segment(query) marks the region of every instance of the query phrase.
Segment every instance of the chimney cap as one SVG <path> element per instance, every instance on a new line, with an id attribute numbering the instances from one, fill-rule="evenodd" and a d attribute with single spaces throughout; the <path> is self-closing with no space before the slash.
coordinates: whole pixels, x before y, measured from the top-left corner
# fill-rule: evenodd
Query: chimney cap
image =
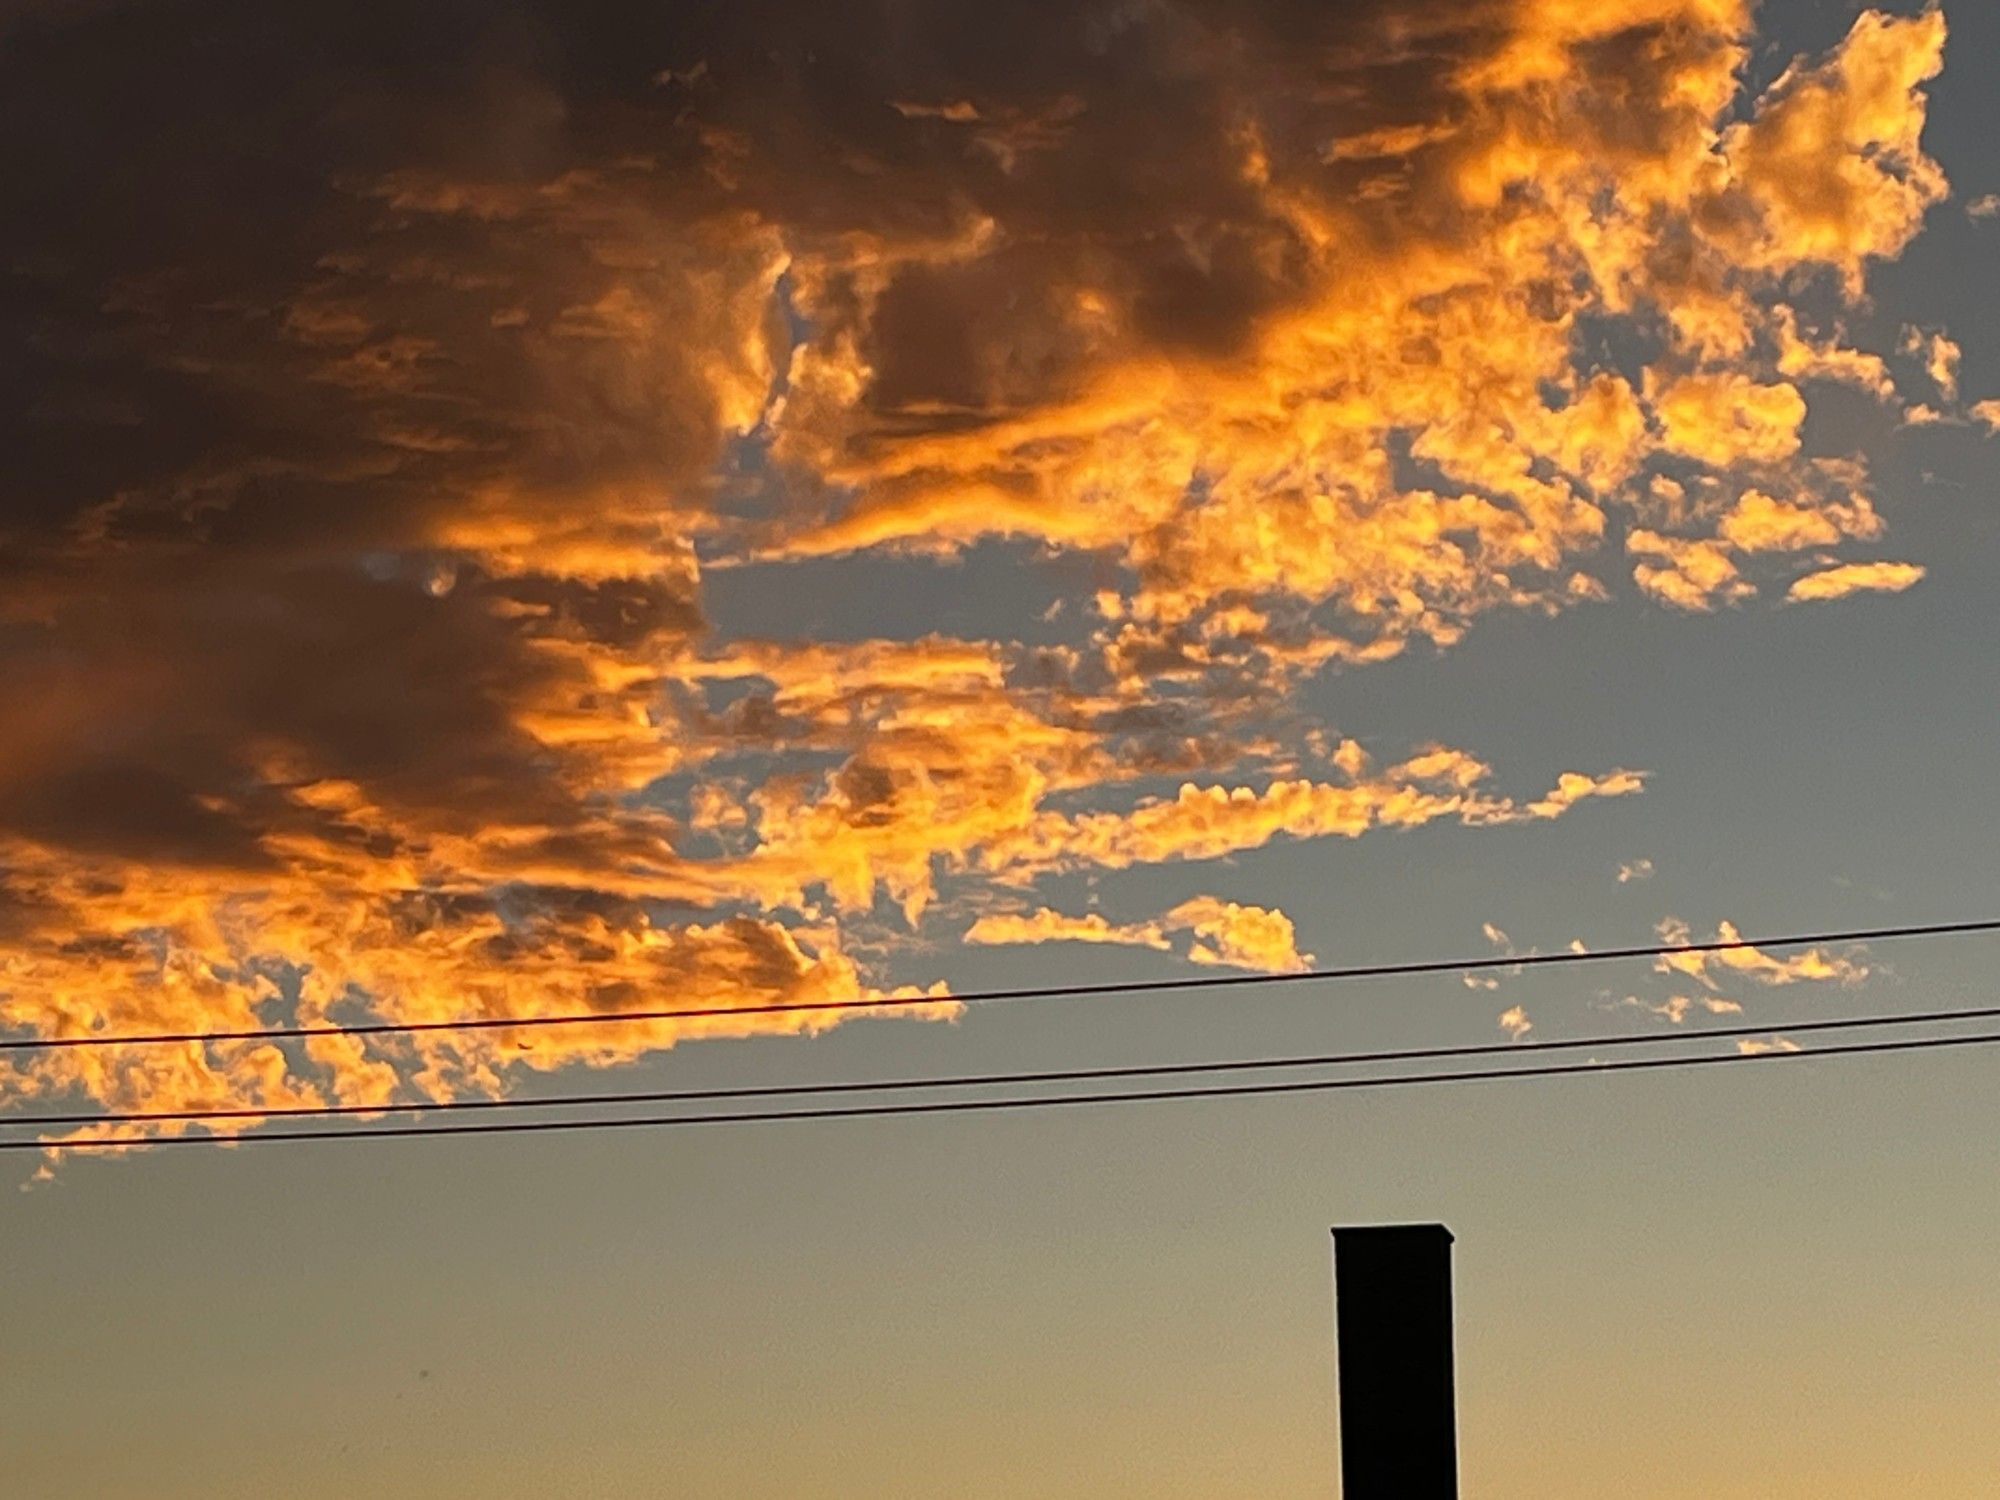
<path id="1" fill-rule="evenodd" d="M 1453 1243 L 1456 1239 L 1443 1223 L 1395 1223 L 1351 1226 L 1334 1226 L 1331 1232 L 1337 1242 L 1348 1239 L 1429 1238 L 1441 1236 L 1446 1243 Z"/>

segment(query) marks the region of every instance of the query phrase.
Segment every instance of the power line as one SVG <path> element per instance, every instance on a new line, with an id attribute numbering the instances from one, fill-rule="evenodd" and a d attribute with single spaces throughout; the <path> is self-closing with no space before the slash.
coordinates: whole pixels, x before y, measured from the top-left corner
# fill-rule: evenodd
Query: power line
<path id="1" fill-rule="evenodd" d="M 487 1016 L 427 1021 L 305 1025 L 278 1028 L 126 1034 L 106 1034 L 0 1039 L 0 1053 L 99 1047 L 295 1040 L 326 1036 L 364 1036 L 657 1022 L 686 1019 L 903 1009 L 930 1004 L 970 1004 L 1049 999 L 1090 999 L 1133 994 L 1215 990 L 1246 986 L 1342 981 L 1593 963 L 1685 955 L 2000 932 L 2000 918 L 1806 934 L 1522 955 L 1487 955 L 1466 959 L 1419 960 L 1266 974 L 1206 975 L 1124 980 L 1093 984 L 1016 987 L 938 995 L 881 996 L 740 1006 L 715 1006 L 516 1017 Z"/>
<path id="2" fill-rule="evenodd" d="M 240 1136 L 131 1134 L 50 1142 L 31 1140 L 0 1140 L 0 1151 L 116 1150 L 144 1146 L 209 1146 L 531 1134 L 1047 1109 L 1097 1105 L 1315 1093 L 1632 1072 L 1794 1059 L 1847 1057 L 2000 1044 L 2000 1032 L 1962 1036 L 1838 1044 L 1811 1050 L 1732 1053 L 1605 1062 L 1592 1060 L 1535 1067 L 1224 1085 L 1212 1088 L 1188 1088 L 840 1106 L 789 1111 L 743 1111 L 727 1113 L 635 1117 L 482 1122 L 463 1126 L 406 1125 L 323 1131 L 280 1131 Z"/>
<path id="3" fill-rule="evenodd" d="M 1440 1060 L 1498 1055 L 1527 1056 L 1549 1052 L 1680 1045 L 1768 1036 L 1779 1030 L 1789 1034 L 1947 1024 L 2000 1019 L 2000 1005 L 1975 1008 L 1809 1020 L 1780 1027 L 1743 1025 L 1661 1033 L 1601 1035 L 1527 1042 L 1499 1042 L 1306 1055 L 998 1073 L 545 1096 L 291 1106 L 224 1106 L 175 1109 L 31 1114 L 0 1117 L 0 1127 L 75 1127 L 120 1124 L 342 1117 L 482 1111 L 523 1111 L 703 1102 L 762 1098 L 1025 1086 Z"/>

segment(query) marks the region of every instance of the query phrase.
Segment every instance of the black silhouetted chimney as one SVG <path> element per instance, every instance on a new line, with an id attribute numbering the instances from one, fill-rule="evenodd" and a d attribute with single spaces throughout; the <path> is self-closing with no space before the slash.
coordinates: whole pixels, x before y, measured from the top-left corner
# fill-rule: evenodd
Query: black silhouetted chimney
<path id="1" fill-rule="evenodd" d="M 1342 1492 L 1345 1500 L 1457 1500 L 1457 1474 L 1450 1232 L 1441 1224 L 1335 1228 L 1335 1276 Z"/>

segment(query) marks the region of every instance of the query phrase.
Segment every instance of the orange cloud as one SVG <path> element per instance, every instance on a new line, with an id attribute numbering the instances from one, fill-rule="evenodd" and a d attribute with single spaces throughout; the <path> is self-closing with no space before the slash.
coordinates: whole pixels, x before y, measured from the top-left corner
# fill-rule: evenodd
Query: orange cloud
<path id="1" fill-rule="evenodd" d="M 1548 794 L 1524 804 L 1480 789 L 1489 771 L 1459 751 L 1434 752 L 1384 777 L 1340 783 L 1280 778 L 1262 788 L 1183 785 L 1172 799 L 1148 799 L 1124 811 L 1040 814 L 1017 837 L 998 843 L 983 859 L 988 868 L 1009 874 L 1087 866 L 1114 869 L 1173 861 L 1210 859 L 1258 847 L 1276 838 L 1357 837 L 1374 829 L 1411 828 L 1446 818 L 1474 826 L 1555 818 L 1587 797 L 1628 795 L 1641 789 L 1642 777 L 1624 770 L 1597 777 L 1568 772 Z"/>
<path id="2" fill-rule="evenodd" d="M 1866 538 L 1881 534 L 1881 522 L 1864 498 L 1849 506 L 1817 506 L 1789 504 L 1754 489 L 1747 489 L 1718 523 L 1718 537 L 1742 552 L 1793 551 L 1816 546 L 1834 546 L 1847 537 Z"/>
<path id="3" fill-rule="evenodd" d="M 1706 610 L 1721 602 L 1753 595 L 1756 587 L 1742 579 L 1726 545 L 1713 540 L 1683 539 L 1640 529 L 1627 534 L 1627 550 L 1646 559 L 1635 565 L 1633 576 L 1642 589 L 1661 601 L 1686 610 Z"/>
<path id="4" fill-rule="evenodd" d="M 965 942 L 986 945 L 1080 942 L 1129 945 L 1165 949 L 1170 945 L 1159 923 L 1113 924 L 1096 912 L 1072 917 L 1045 907 L 1026 913 L 989 913 L 978 918 L 964 935 Z"/>
<path id="5" fill-rule="evenodd" d="M 1189 928 L 1197 937 L 1188 954 L 1194 963 L 1226 965 L 1269 972 L 1298 972 L 1309 968 L 1314 959 L 1298 950 L 1292 921 L 1280 911 L 1200 896 L 1174 908 L 1163 920 L 1168 926 Z"/>
<path id="6" fill-rule="evenodd" d="M 1677 315 L 1707 296 L 1742 332 L 1708 344 L 1746 353 L 1761 326 L 1779 343 L 1777 370 L 1888 388 L 1880 358 L 1804 340 L 1789 305 L 1760 306 L 1740 280 L 1693 286 L 1650 265 L 1638 220 L 1586 221 L 1562 194 L 1585 196 L 1615 162 L 1621 198 L 1656 193 L 1649 211 L 1705 217 L 1714 194 L 1749 194 L 1815 130 L 1830 173 L 1853 186 L 1936 175 L 1916 145 L 1926 55 L 1942 28 L 1865 18 L 1826 64 L 1794 68 L 1744 127 L 1717 133 L 1712 118 L 1728 102 L 1745 19 L 1739 5 L 1675 6 L 1674 67 L 1659 77 L 1657 157 L 1632 162 L 1585 111 L 1566 119 L 1548 84 L 1559 72 L 1574 97 L 1578 49 L 1630 20 L 1630 6 L 1560 26 L 1525 6 L 1497 55 L 1455 78 L 1488 111 L 1477 128 L 1408 124 L 1339 135 L 1321 162 L 1408 156 L 1406 192 L 1436 171 L 1461 198 L 1455 236 L 1387 241 L 1366 264 L 1350 263 L 1340 226 L 1371 208 L 1324 199 L 1265 146 L 1247 183 L 1266 200 L 1261 233 L 1298 240 L 1295 303 L 1250 326 L 1227 360 L 1163 360 L 1115 286 L 1096 286 L 1051 309 L 1044 332 L 1075 377 L 1015 399 L 978 398 L 960 412 L 983 419 L 869 425 L 853 404 L 801 406 L 781 423 L 780 451 L 851 454 L 836 469 L 856 500 L 782 542 L 783 553 L 816 555 L 864 547 L 953 548 L 992 533 L 1125 553 L 1140 573 L 1128 631 L 1154 649 L 1177 622 L 1260 595 L 1338 601 L 1389 647 L 1411 632 L 1450 642 L 1470 615 L 1503 603 L 1559 607 L 1595 590 L 1560 567 L 1603 535 L 1601 503 L 1655 451 L 1723 467 L 1783 464 L 1798 452 L 1805 401 L 1794 385 L 1750 369 L 1648 371 L 1643 396 L 1619 375 L 1570 369 L 1560 303 L 1540 313 L 1519 302 L 1523 266 L 1577 260 L 1597 278 L 1584 298 L 1616 310 L 1651 297 Z M 1747 207 L 1771 219 L 1766 270 L 1823 260 L 1800 201 Z M 1458 485 L 1398 492 L 1380 461 L 1382 436 L 1395 431 Z M 841 389 L 866 392 L 889 378 L 860 335 L 830 335 L 813 359 L 839 357 Z M 1481 234 L 1500 182 L 1534 180 L 1549 211 L 1512 210 L 1499 260 Z M 971 290 L 1004 239 L 968 245 L 962 270 L 947 271 L 924 252 L 925 296 Z M 1660 573 L 1648 586 L 1685 604 L 1717 588 Z M 1741 182 L 1717 181 L 1713 161 L 1733 146 L 1746 156 Z M 1905 53 L 1912 73 L 1892 109 L 1877 95 Z M 1467 382 L 1484 393 L 1476 416 L 1451 394 Z M 1381 328 L 1397 329 L 1399 357 L 1379 359 Z M 1274 407 L 1280 391 L 1323 393 Z M 837 416 L 839 438 L 813 429 Z"/>
<path id="7" fill-rule="evenodd" d="M 1694 996 L 1674 995 L 1658 1005 L 1629 996 L 1627 1003 L 1649 1011 L 1677 1026 L 1683 1024 L 1688 1015 L 1698 1009 L 1714 1015 L 1740 1014 L 1743 1008 L 1738 1002 L 1713 994 Z"/>
<path id="8" fill-rule="evenodd" d="M 1648 390 L 1661 427 L 1663 444 L 1670 450 L 1722 469 L 1744 461 L 1777 462 L 1796 454 L 1800 441 L 1799 430 L 1807 408 L 1797 389 L 1787 382 L 1760 382 L 1740 373 L 1687 375 Z"/>
<path id="9" fill-rule="evenodd" d="M 1026 913 L 985 913 L 964 934 L 964 941 L 985 945 L 1072 942 L 1128 945 L 1167 950 L 1173 946 L 1167 934 L 1178 931 L 1193 935 L 1184 955 L 1193 963 L 1231 966 L 1269 972 L 1298 972 L 1310 966 L 1313 956 L 1298 951 L 1293 923 L 1280 911 L 1203 896 L 1182 903 L 1155 920 L 1115 925 L 1096 912 L 1073 916 L 1042 907 Z"/>
<path id="10" fill-rule="evenodd" d="M 1115 941 L 1275 973 L 1309 962 L 1285 914 L 1208 895 L 1131 925 L 1037 905 L 1045 877 L 1239 856 L 1276 840 L 1549 820 L 1642 788 L 1641 772 L 1519 769 L 1546 792 L 1509 793 L 1468 749 L 1361 746 L 1305 719 L 1309 677 L 1456 642 L 1494 610 L 1605 608 L 1620 567 L 1652 598 L 1689 610 L 1747 598 L 1812 552 L 1791 600 L 1909 587 L 1920 565 L 1839 562 L 1840 548 L 1882 534 L 1860 461 L 1815 454 L 1808 410 L 1827 380 L 1893 398 L 1885 362 L 1843 342 L 1871 262 L 1900 253 L 1947 185 L 1920 140 L 1945 20 L 1863 13 L 1839 46 L 1738 102 L 1754 32 L 1744 0 L 1396 0 L 1274 20 L 1255 4 L 1178 7 L 1050 18 L 1032 53 L 966 43 L 962 14 L 799 13 L 816 83 L 775 63 L 762 28 L 718 10 L 683 56 L 641 60 L 642 89 L 501 72 L 462 15 L 420 48 L 393 27 L 374 40 L 399 87 L 325 131 L 265 97 L 337 97 L 349 72 L 286 7 L 269 18 L 291 75 L 245 94 L 232 37 L 162 36 L 162 55 L 124 60 L 56 27 L 1 80 L 66 153 L 29 161 L 19 336 L 36 401 L 9 429 L 22 478 L 0 524 L 0 1020 L 28 1035 L 616 1010 L 686 1000 L 725 1009 L 886 995 L 913 1018 L 953 1015 L 926 968 L 927 934 L 977 911 L 968 941 Z M 65 1053 L 0 1071 L 8 1097 L 88 1097 L 121 1107 L 366 1102 L 506 1088 L 525 1071 L 618 1063 L 696 1036 L 821 1029 L 839 1012 L 604 1027 Z M 877 565 L 959 560 L 983 542 L 1019 561 L 1024 617 L 975 599 L 963 639 L 920 633 Z M 1957 345 L 1930 333 L 1915 351 L 1942 402 L 1956 402 Z M 1596 323 L 1649 331 L 1644 367 L 1578 336 Z M 143 140 L 111 126 L 136 112 L 178 123 Z M 560 51 L 574 18 L 530 5 Z M 1815 272 L 1835 305 L 1801 325 Z"/>
<path id="11" fill-rule="evenodd" d="M 1774 956 L 1747 944 L 1714 951 L 1664 954 L 1654 962 L 1658 972 L 1684 975 L 1714 989 L 1713 970 L 1722 969 L 1772 986 L 1806 981 L 1833 981 L 1855 984 L 1868 975 L 1869 967 L 1859 960 L 1827 955 L 1815 947 L 1788 957 Z M 1681 945 L 1692 940 L 1687 925 L 1669 918 L 1658 928 L 1664 942 Z M 1736 945 L 1741 932 L 1727 921 L 1718 924 L 1717 941 Z"/>
<path id="12" fill-rule="evenodd" d="M 1747 1056 L 1758 1055 L 1776 1052 L 1797 1052 L 1801 1050 L 1798 1044 L 1785 1037 L 1779 1036 L 1767 1039 L 1759 1038 L 1739 1039 L 1736 1044 L 1738 1053 Z"/>
<path id="13" fill-rule="evenodd" d="M 1949 191 L 1942 172 L 1922 151 L 1922 83 L 1940 72 L 1946 29 L 1943 13 L 1934 8 L 1908 18 L 1863 11 L 1837 51 L 1819 63 L 1797 62 L 1776 82 L 1748 120 L 1726 129 L 1720 141 L 1733 183 L 1755 215 L 1753 230 L 1732 235 L 1736 251 L 1764 265 L 1818 262 L 1838 269 L 1851 289 L 1858 289 L 1866 260 L 1897 254 L 1917 232 L 1925 212 Z"/>
<path id="14" fill-rule="evenodd" d="M 1774 308 L 1775 318 L 1774 333 L 1778 344 L 1777 373 L 1796 379 L 1817 379 L 1837 381 L 1865 389 L 1882 401 L 1893 401 L 1897 390 L 1881 355 L 1843 346 L 1835 341 L 1817 342 L 1800 332 L 1795 311 L 1781 303 Z"/>
<path id="15" fill-rule="evenodd" d="M 1623 797 L 1643 790 L 1644 778 L 1642 773 L 1621 770 L 1597 777 L 1571 772 L 1563 772 L 1554 788 L 1542 798 L 1528 804 L 1527 811 L 1532 816 L 1544 818 L 1558 816 L 1588 797 Z"/>
<path id="16" fill-rule="evenodd" d="M 1924 577 L 1927 570 L 1921 565 L 1893 562 L 1876 562 L 1843 565 L 1806 575 L 1794 581 L 1787 596 L 1794 601 L 1823 601 L 1839 599 L 1863 592 L 1900 592 L 1911 587 Z"/>
<path id="17" fill-rule="evenodd" d="M 1959 345 L 1940 331 L 1927 332 L 1913 327 L 1905 328 L 1903 352 L 1922 359 L 1925 371 L 1939 395 L 1947 403 L 1955 402 L 1958 392 L 1958 367 L 1963 354 Z"/>

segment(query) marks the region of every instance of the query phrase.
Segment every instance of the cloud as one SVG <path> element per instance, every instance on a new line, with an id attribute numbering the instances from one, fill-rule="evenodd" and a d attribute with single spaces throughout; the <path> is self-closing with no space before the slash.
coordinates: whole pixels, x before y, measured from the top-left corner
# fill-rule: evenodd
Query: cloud
<path id="1" fill-rule="evenodd" d="M 1724 130 L 1721 141 L 1736 191 L 1752 215 L 1752 226 L 1736 236 L 1742 254 L 1765 261 L 1816 261 L 1834 268 L 1855 288 L 1867 259 L 1897 254 L 1917 232 L 1925 212 L 1949 191 L 1942 173 L 1922 150 L 1921 84 L 1941 70 L 1946 27 L 1943 12 L 1933 8 L 1910 18 L 1864 10 L 1841 45 L 1821 62 L 1796 61 L 1757 104 L 1750 117 Z"/>
<path id="2" fill-rule="evenodd" d="M 1738 1053 L 1746 1056 L 1782 1052 L 1793 1053 L 1801 1050 L 1797 1043 L 1783 1036 L 1776 1036 L 1768 1039 L 1756 1038 L 1747 1038 L 1739 1039 L 1736 1044 Z"/>
<path id="3" fill-rule="evenodd" d="M 1071 917 L 1045 907 L 1026 913 L 989 913 L 978 918 L 964 935 L 964 941 L 977 945 L 1035 944 L 1050 942 L 1080 942 L 1129 945 L 1165 949 L 1170 946 L 1160 923 L 1113 924 L 1096 912 Z"/>
<path id="4" fill-rule="evenodd" d="M 1733 945 L 1716 951 L 1667 953 L 1654 960 L 1657 972 L 1689 976 L 1714 989 L 1713 971 L 1722 970 L 1768 985 L 1787 985 L 1800 982 L 1858 983 L 1871 972 L 1866 963 L 1856 959 L 1829 955 L 1814 947 L 1782 958 L 1747 944 L 1739 944 L 1740 932 L 1731 922 L 1719 922 L 1715 941 Z M 1670 918 L 1660 924 L 1662 942 L 1682 946 L 1694 940 L 1686 924 Z"/>
<path id="5" fill-rule="evenodd" d="M 1617 877 L 1618 883 L 1625 884 L 1651 879 L 1655 871 L 1653 861 L 1647 858 L 1641 858 L 1622 863 L 1618 866 Z"/>
<path id="6" fill-rule="evenodd" d="M 1635 996 L 1627 996 L 1623 1004 L 1656 1015 L 1676 1026 L 1682 1025 L 1690 1014 L 1698 1009 L 1712 1015 L 1733 1015 L 1742 1013 L 1743 1008 L 1740 1003 L 1718 995 L 1702 994 L 1693 996 L 1683 995 L 1672 995 L 1662 1002 L 1654 1002 Z"/>
<path id="7" fill-rule="evenodd" d="M 1225 965 L 1270 972 L 1299 972 L 1311 967 L 1312 955 L 1298 952 L 1293 923 L 1280 911 L 1200 896 L 1173 909 L 1164 919 L 1168 925 L 1188 928 L 1197 936 L 1188 956 L 1196 963 Z"/>
<path id="8" fill-rule="evenodd" d="M 1780 303 L 1774 307 L 1774 334 L 1779 347 L 1775 367 L 1780 374 L 1799 379 L 1822 379 L 1853 385 L 1886 402 L 1894 401 L 1897 391 L 1885 361 L 1879 354 L 1844 346 L 1835 339 L 1820 342 L 1801 332 L 1794 309 Z"/>
<path id="9" fill-rule="evenodd" d="M 751 4 L 657 15 L 593 1 L 490 11 L 303 2 L 243 17 L 203 0 L 186 13 L 115 3 L 41 8 L 9 24 L 0 109 L 11 138 L 59 143 L 22 160 L 0 333 L 22 356 L 0 392 L 11 477 L 0 532 L 0 1020 L 28 1034 L 619 1009 L 687 996 L 723 1008 L 883 994 L 937 1020 L 936 932 L 1034 930 L 1279 971 L 1306 961 L 1287 917 L 1216 894 L 1124 929 L 1055 913 L 1044 880 L 1243 856 L 1276 840 L 1547 822 L 1642 788 L 1639 770 L 1488 765 L 1468 748 L 1334 739 L 1306 710 L 1308 678 L 1455 643 L 1494 611 L 1606 608 L 1618 569 L 1675 608 L 1745 601 L 1813 555 L 1792 599 L 1909 585 L 1921 567 L 1838 560 L 1880 530 L 1859 462 L 1816 453 L 1809 412 L 1827 380 L 1891 398 L 1885 364 L 1845 342 L 1872 264 L 1900 253 L 1948 186 L 1920 140 L 1945 20 L 1864 12 L 1841 43 L 1739 99 L 1753 17 L 1737 0 L 1550 6 L 1523 0 L 992 8 Z M 0 1086 L 137 1107 L 497 1092 L 534 1070 L 613 1064 L 698 1036 L 823 1028 L 835 1011 L 617 1027 L 16 1059 Z M 959 639 L 913 631 L 896 569 L 1002 560 L 1024 581 L 1022 618 L 982 618 Z M 1944 400 L 1957 363 L 1936 334 L 1919 355 Z"/>
<path id="10" fill-rule="evenodd" d="M 1966 204 L 1967 215 L 1974 219 L 1984 219 L 2000 216 L 2000 194 L 1988 193 L 1972 199 Z"/>
<path id="11" fill-rule="evenodd" d="M 1665 953 L 1654 959 L 1654 971 L 1676 980 L 1694 980 L 1701 987 L 1691 992 L 1679 988 L 1660 999 L 1628 994 L 1616 1004 L 1655 1016 L 1671 1025 L 1680 1026 L 1696 1013 L 1723 1017 L 1743 1015 L 1745 1004 L 1722 990 L 1746 982 L 1764 986 L 1786 986 L 1803 983 L 1859 984 L 1871 974 L 1870 966 L 1859 956 L 1830 954 L 1817 947 L 1784 955 L 1774 954 L 1741 942 L 1741 933 L 1733 923 L 1719 922 L 1715 942 L 1730 945 L 1713 951 Z M 1697 941 L 1687 922 L 1669 917 L 1656 926 L 1662 943 L 1680 947 Z M 1773 1043 L 1759 1043 L 1749 1050 L 1772 1050 Z"/>
<path id="12" fill-rule="evenodd" d="M 1974 403 L 1970 408 L 1970 414 L 1987 428 L 1988 432 L 2000 431 L 2000 400 L 1989 399 Z"/>
<path id="13" fill-rule="evenodd" d="M 1583 799 L 1596 797 L 1615 798 L 1634 794 L 1642 790 L 1645 778 L 1643 773 L 1623 770 L 1599 776 L 1592 776 L 1571 772 L 1563 773 L 1554 788 L 1547 794 L 1529 805 L 1528 812 L 1536 817 L 1553 817 L 1567 811 Z"/>
<path id="14" fill-rule="evenodd" d="M 1835 545 L 1847 536 L 1866 537 L 1878 535 L 1883 527 L 1865 498 L 1853 507 L 1791 505 L 1753 489 L 1746 489 L 1718 524 L 1719 538 L 1742 552 L 1790 551 Z"/>
<path id="15" fill-rule="evenodd" d="M 1093 866 L 1108 870 L 1185 860 L 1207 860 L 1259 847 L 1276 838 L 1356 837 L 1373 830 L 1413 828 L 1444 819 L 1479 827 L 1559 817 L 1584 798 L 1625 796 L 1642 789 L 1640 774 L 1621 770 L 1596 777 L 1568 771 L 1546 795 L 1525 803 L 1481 789 L 1489 770 L 1457 751 L 1435 752 L 1382 777 L 1345 783 L 1281 777 L 1261 787 L 1183 784 L 1172 798 L 1145 799 L 1127 809 L 1075 814 L 1041 812 L 982 853 L 981 863 L 998 874 Z"/>
<path id="16" fill-rule="evenodd" d="M 1933 333 L 1930 338 L 1926 359 L 1926 370 L 1945 401 L 1955 401 L 1958 394 L 1958 368 L 1962 355 L 1961 347 L 1941 333 Z"/>
<path id="17" fill-rule="evenodd" d="M 1726 544 L 1715 540 L 1690 540 L 1639 529 L 1627 535 L 1627 551 L 1647 559 L 1635 565 L 1632 576 L 1642 589 L 1661 601 L 1685 610 L 1705 611 L 1717 604 L 1754 595 L 1756 586 L 1742 578 Z"/>
<path id="18" fill-rule="evenodd" d="M 1913 327 L 1905 327 L 1902 348 L 1904 353 L 1921 359 L 1926 373 L 1942 399 L 1948 403 L 1955 401 L 1958 393 L 1958 367 L 1963 354 L 1959 345 L 1940 331 L 1926 331 Z"/>
<path id="19" fill-rule="evenodd" d="M 1025 913 L 990 913 L 977 918 L 963 939 L 974 944 L 1038 944 L 1048 942 L 1086 942 L 1170 949 L 1169 932 L 1191 934 L 1185 957 L 1196 964 L 1225 965 L 1269 972 L 1299 972 L 1310 966 L 1313 956 L 1298 952 L 1293 923 L 1280 911 L 1203 896 L 1182 903 L 1155 920 L 1115 925 L 1097 913 L 1069 916 L 1045 907 Z"/>
<path id="20" fill-rule="evenodd" d="M 1745 486 L 1732 504 L 1715 512 L 1713 537 L 1687 537 L 1636 527 L 1626 535 L 1626 552 L 1643 559 L 1634 566 L 1634 579 L 1645 592 L 1682 610 L 1701 611 L 1754 597 L 1758 586 L 1742 573 L 1747 561 L 1761 554 L 1784 554 L 1880 536 L 1885 528 L 1867 495 L 1858 488 L 1859 475 L 1843 475 L 1844 485 L 1829 483 L 1839 472 L 1837 467 L 1820 466 L 1813 475 L 1812 490 L 1791 501 L 1778 499 L 1754 486 Z"/>
<path id="21" fill-rule="evenodd" d="M 1806 404 L 1796 387 L 1786 382 L 1760 382 L 1739 373 L 1684 375 L 1649 392 L 1666 449 L 1722 469 L 1744 461 L 1777 462 L 1797 453 Z"/>
<path id="22" fill-rule="evenodd" d="M 1787 596 L 1794 601 L 1822 601 L 1833 600 L 1864 592 L 1900 592 L 1913 586 L 1925 576 L 1927 571 L 1922 565 L 1894 562 L 1874 562 L 1842 565 L 1806 575 L 1794 581 Z"/>
<path id="23" fill-rule="evenodd" d="M 1499 1014 L 1497 1022 L 1500 1028 L 1512 1040 L 1519 1041 L 1533 1026 L 1522 1006 L 1516 1005 Z"/>

